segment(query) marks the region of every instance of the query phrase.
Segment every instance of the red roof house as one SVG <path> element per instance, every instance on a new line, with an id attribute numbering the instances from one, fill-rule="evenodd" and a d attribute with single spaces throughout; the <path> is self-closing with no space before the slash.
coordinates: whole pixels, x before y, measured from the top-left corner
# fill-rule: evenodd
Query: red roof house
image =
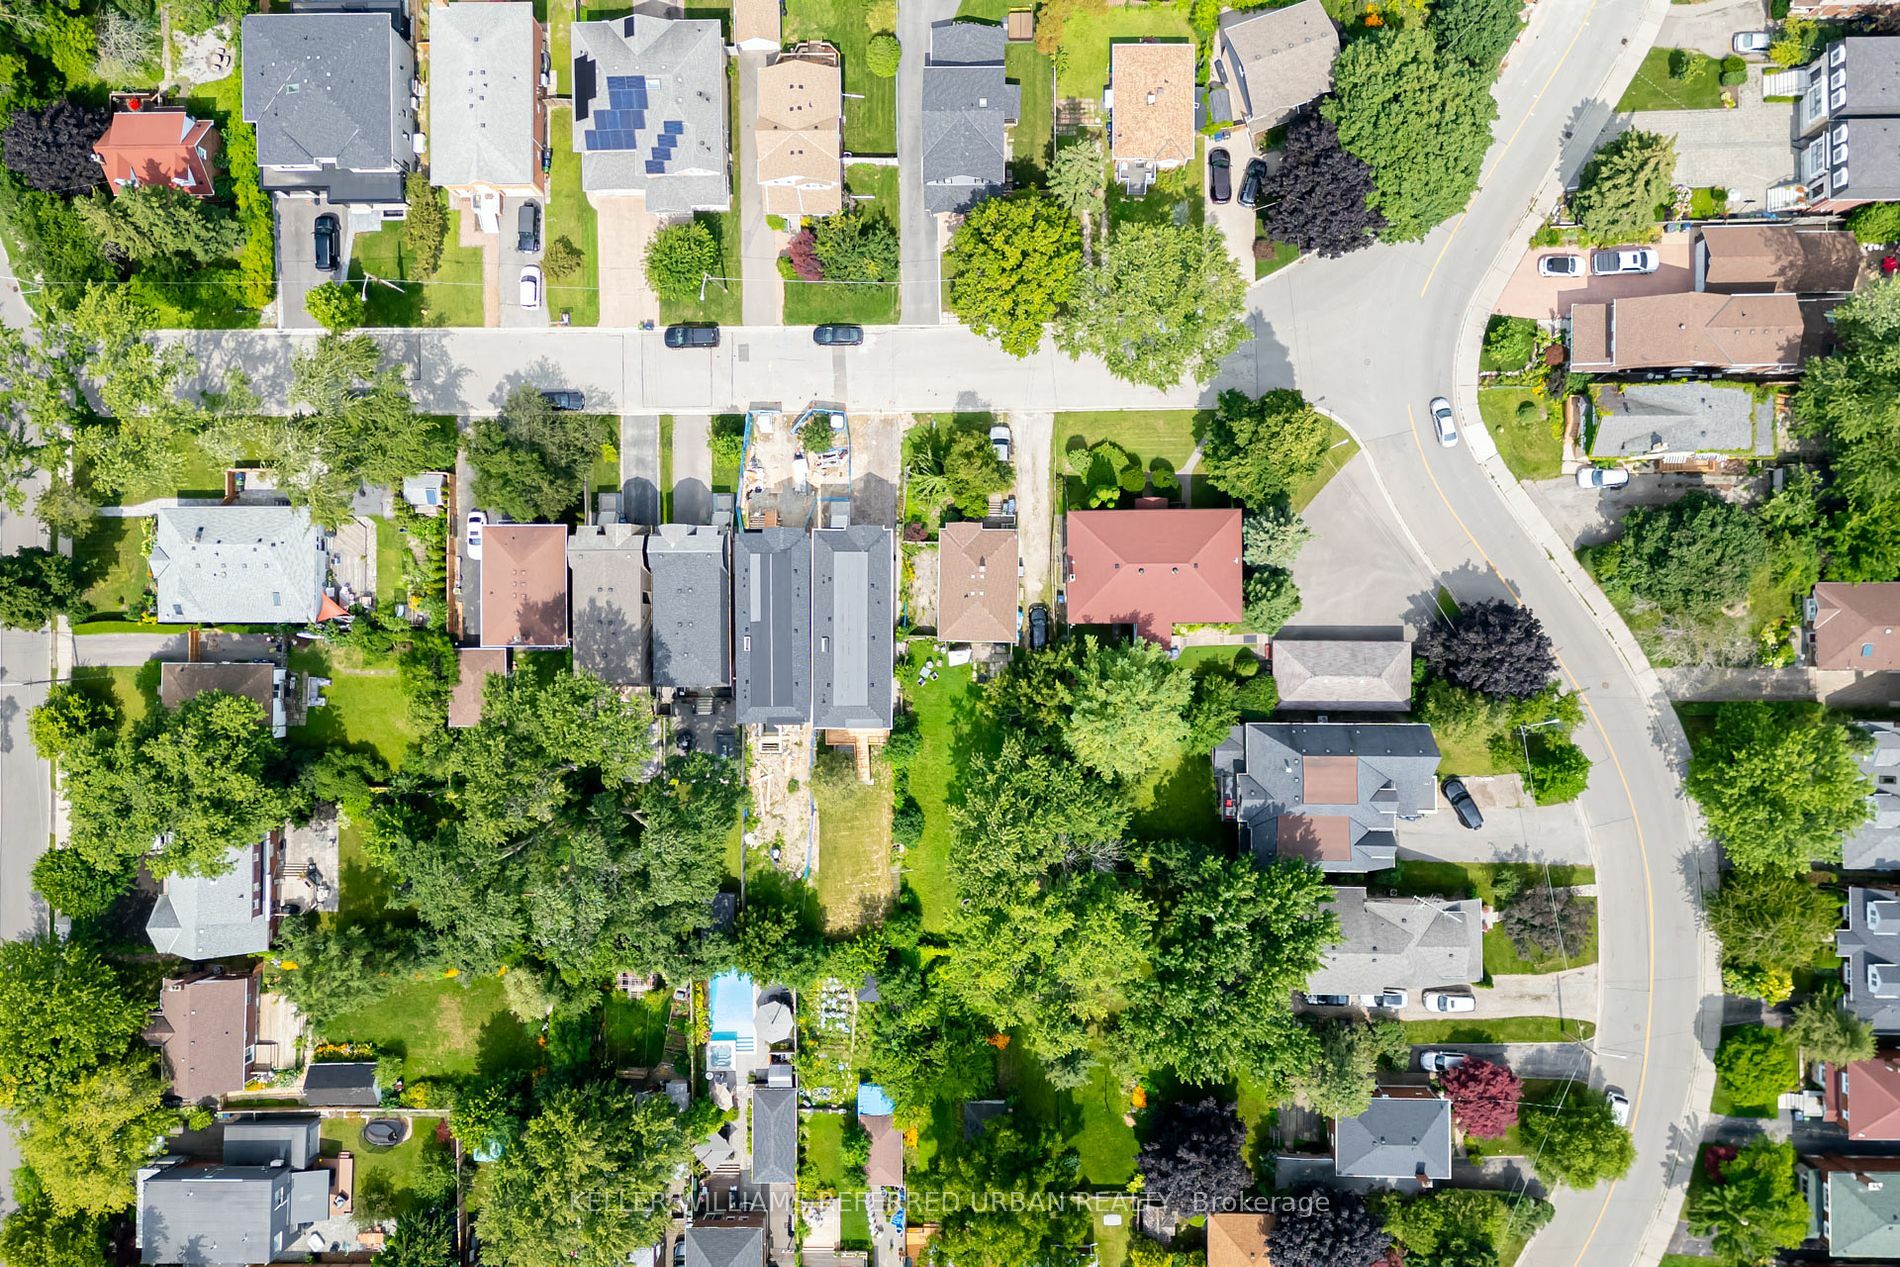
<path id="1" fill-rule="evenodd" d="M 1842 1124 L 1852 1140 L 1875 1141 L 1900 1141 L 1900 1053 L 1887 1052 L 1843 1067 L 1828 1065 L 1820 1069 L 1824 1100 L 1825 1120 Z"/>
<path id="2" fill-rule="evenodd" d="M 114 195 L 132 187 L 168 185 L 199 197 L 213 196 L 213 163 L 221 148 L 220 137 L 210 120 L 198 120 L 182 110 L 147 109 L 123 109 L 114 114 L 105 133 L 92 146 Z"/>
<path id="3" fill-rule="evenodd" d="M 1133 624 L 1139 636 L 1164 643 L 1178 624 L 1237 622 L 1243 617 L 1241 511 L 1229 510 L 1156 509 L 1073 511 L 1066 515 L 1065 573 L 1068 620 L 1078 624 Z"/>

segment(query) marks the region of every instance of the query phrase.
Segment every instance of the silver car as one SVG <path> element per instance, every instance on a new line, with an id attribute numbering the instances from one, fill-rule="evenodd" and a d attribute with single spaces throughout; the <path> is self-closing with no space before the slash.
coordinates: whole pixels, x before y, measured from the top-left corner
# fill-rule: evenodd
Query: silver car
<path id="1" fill-rule="evenodd" d="M 1459 439 L 1452 406 L 1445 397 L 1435 397 L 1430 403 L 1429 408 L 1436 437 L 1441 447 L 1448 448 L 1457 446 Z"/>
<path id="2" fill-rule="evenodd" d="M 1471 1058 L 1467 1053 L 1441 1050 L 1429 1050 L 1420 1055 L 1420 1068 L 1427 1073 L 1440 1074 L 1463 1065 Z"/>
<path id="3" fill-rule="evenodd" d="M 1767 31 L 1748 31 L 1735 33 L 1732 40 L 1732 48 L 1735 54 L 1746 57 L 1753 56 L 1767 56 L 1770 47 L 1774 41 L 1774 33 Z"/>
<path id="4" fill-rule="evenodd" d="M 1583 257 L 1577 254 L 1566 253 L 1562 254 L 1550 254 L 1540 257 L 1538 264 L 1538 276 L 1549 278 L 1569 278 L 1582 276 L 1585 272 Z"/>
<path id="5" fill-rule="evenodd" d="M 1593 251 L 1590 258 L 1591 273 L 1598 276 L 1638 274 L 1648 274 L 1657 271 L 1660 261 L 1658 252 L 1652 248 L 1642 247 L 1626 247 Z"/>

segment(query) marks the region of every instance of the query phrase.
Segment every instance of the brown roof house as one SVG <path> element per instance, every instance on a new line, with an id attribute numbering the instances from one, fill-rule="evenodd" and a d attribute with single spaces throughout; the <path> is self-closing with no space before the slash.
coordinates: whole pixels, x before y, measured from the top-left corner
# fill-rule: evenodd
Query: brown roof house
<path id="1" fill-rule="evenodd" d="M 198 1104 L 244 1088 L 254 1060 L 258 1023 L 259 969 L 246 976 L 229 977 L 208 971 L 162 981 L 158 1007 L 145 1032 L 145 1039 L 159 1049 L 175 1095 L 188 1104 Z"/>
<path id="2" fill-rule="evenodd" d="M 1112 154 L 1116 177 L 1134 197 L 1145 194 L 1158 173 L 1191 162 L 1195 152 L 1196 51 L 1193 43 L 1116 43 L 1111 50 L 1111 79 L 1107 96 Z"/>
<path id="3" fill-rule="evenodd" d="M 115 195 L 133 187 L 171 187 L 204 199 L 213 196 L 214 163 L 222 148 L 219 134 L 211 121 L 196 119 L 181 109 L 157 108 L 144 98 L 132 98 L 112 116 L 109 126 L 92 147 L 96 161 L 103 167 L 108 185 Z"/>
<path id="4" fill-rule="evenodd" d="M 159 696 L 161 702 L 167 709 L 175 709 L 187 700 L 206 692 L 220 692 L 250 699 L 261 708 L 275 738 L 285 738 L 291 719 L 292 704 L 298 704 L 294 724 L 301 724 L 303 711 L 299 701 L 293 701 L 296 677 L 283 667 L 269 662 L 239 663 L 203 662 L 165 662 L 161 664 Z"/>
<path id="5" fill-rule="evenodd" d="M 939 537 L 938 638 L 949 642 L 1010 643 L 1016 638 L 1018 605 L 1018 537 L 1015 529 L 987 528 L 971 520 L 943 525 Z"/>
<path id="6" fill-rule="evenodd" d="M 1320 0 L 1301 0 L 1281 8 L 1226 11 L 1220 15 L 1211 67 L 1216 85 L 1225 89 L 1227 108 L 1213 107 L 1215 118 L 1242 121 L 1255 136 L 1283 123 L 1308 102 L 1331 89 L 1333 63 L 1341 49 L 1338 32 Z"/>
<path id="7" fill-rule="evenodd" d="M 1237 622 L 1243 617 L 1240 510 L 1153 509 L 1073 511 L 1066 515 L 1064 566 L 1069 620 L 1079 624 L 1132 624 L 1140 636 L 1159 642 L 1168 641 L 1176 624 Z"/>
<path id="8" fill-rule="evenodd" d="M 1864 257 L 1853 234 L 1840 230 L 1800 229 L 1786 225 L 1703 226 L 1693 252 L 1695 289 L 1732 294 L 1775 292 L 1814 295 L 1843 295 L 1854 291 Z"/>
<path id="9" fill-rule="evenodd" d="M 535 524 L 499 524 L 485 529 L 481 567 L 480 645 L 489 648 L 560 648 L 568 645 L 568 600 L 567 529 L 561 525 Z"/>
<path id="10" fill-rule="evenodd" d="M 1840 1124 L 1854 1141 L 1900 1141 L 1900 1053 L 1888 1051 L 1844 1066 L 1833 1066 L 1817 1061 L 1813 1073 L 1822 1086 L 1825 1120 Z"/>
<path id="11" fill-rule="evenodd" d="M 842 128 L 842 72 L 838 52 L 829 44 L 815 42 L 799 44 L 758 71 L 758 114 L 755 127 L 758 182 L 763 192 L 765 212 L 791 219 L 835 214 L 843 207 Z"/>
<path id="12" fill-rule="evenodd" d="M 781 47 L 782 31 L 781 0 L 735 0 L 732 9 L 732 44 L 742 52 L 775 52 Z"/>
<path id="13" fill-rule="evenodd" d="M 458 681 L 450 696 L 447 715 L 447 725 L 452 728 L 468 728 L 482 721 L 484 696 L 488 677 L 492 674 L 506 677 L 509 672 L 509 652 L 503 648 L 461 647 L 457 653 L 459 672 Z"/>
<path id="14" fill-rule="evenodd" d="M 1807 638 L 1810 661 L 1816 669 L 1867 672 L 1900 670 L 1900 586 L 1900 582 L 1843 583 L 1818 582 L 1805 609 L 1809 628 Z"/>
<path id="15" fill-rule="evenodd" d="M 1206 1224 L 1207 1267 L 1271 1267 L 1268 1240 L 1275 1222 L 1273 1213 L 1222 1212 L 1209 1215 Z"/>
<path id="16" fill-rule="evenodd" d="M 1795 371 L 1802 365 L 1805 320 L 1801 302 L 1792 294 L 1727 295 L 1702 292 L 1613 299 L 1603 303 L 1573 305 L 1571 312 L 1571 368 L 1578 372 L 1612 372 L 1636 369 L 1711 368 L 1754 374 L 1779 374 Z"/>

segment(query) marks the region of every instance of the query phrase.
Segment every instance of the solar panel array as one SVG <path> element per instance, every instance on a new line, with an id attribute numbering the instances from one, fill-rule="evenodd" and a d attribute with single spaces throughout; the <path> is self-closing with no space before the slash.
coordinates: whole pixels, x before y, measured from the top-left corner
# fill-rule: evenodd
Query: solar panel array
<path id="1" fill-rule="evenodd" d="M 593 128 L 585 136 L 585 147 L 592 151 L 625 151 L 637 148 L 637 133 L 646 126 L 647 88 L 644 76 L 611 75 L 606 78 L 608 109 L 593 111 Z"/>

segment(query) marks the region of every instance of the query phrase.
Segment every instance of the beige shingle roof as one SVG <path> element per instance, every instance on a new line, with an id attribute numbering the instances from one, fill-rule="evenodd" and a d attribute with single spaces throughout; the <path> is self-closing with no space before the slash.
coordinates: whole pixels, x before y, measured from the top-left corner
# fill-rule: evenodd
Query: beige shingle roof
<path id="1" fill-rule="evenodd" d="M 939 539 L 939 591 L 938 632 L 941 639 L 954 642 L 1011 642 L 1015 639 L 1018 602 L 1018 537 L 1015 529 L 992 529 L 970 520 L 942 526 Z"/>
<path id="2" fill-rule="evenodd" d="M 1193 158 L 1196 51 L 1191 43 L 1135 43 L 1113 45 L 1111 79 L 1113 93 L 1112 158 L 1175 164 Z"/>
<path id="3" fill-rule="evenodd" d="M 837 53 L 826 44 L 806 44 L 759 71 L 756 131 L 759 183 L 764 191 L 766 212 L 787 217 L 832 215 L 842 207 L 841 74 Z"/>

